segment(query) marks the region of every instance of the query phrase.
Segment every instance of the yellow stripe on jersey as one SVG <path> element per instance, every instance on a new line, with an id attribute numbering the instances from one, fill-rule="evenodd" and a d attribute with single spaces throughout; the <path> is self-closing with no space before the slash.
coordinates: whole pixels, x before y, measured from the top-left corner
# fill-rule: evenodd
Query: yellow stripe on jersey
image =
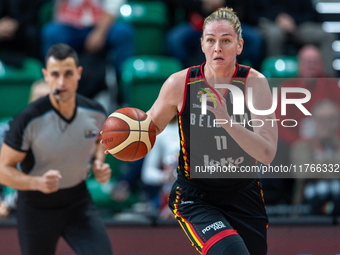
<path id="1" fill-rule="evenodd" d="M 189 173 L 190 169 L 189 167 L 187 155 L 186 146 L 184 135 L 182 124 L 182 116 L 179 116 L 178 118 L 180 130 L 180 135 L 182 151 L 183 155 L 184 165 L 184 170 L 185 177 L 190 178 L 190 174 Z"/>
<path id="2" fill-rule="evenodd" d="M 245 84 L 244 81 L 240 80 L 235 80 L 231 81 L 234 82 L 232 83 L 237 82 L 242 84 Z"/>
<path id="3" fill-rule="evenodd" d="M 176 192 L 176 197 L 174 205 L 175 210 L 174 208 L 173 212 L 181 227 L 187 236 L 189 240 L 192 244 L 192 246 L 196 246 L 195 247 L 200 254 L 203 247 L 203 243 L 192 228 L 191 224 L 183 217 L 178 212 L 178 205 L 180 202 L 180 191 L 178 186 Z"/>
<path id="4" fill-rule="evenodd" d="M 203 247 L 202 241 L 200 240 L 198 240 L 197 234 L 193 231 L 190 223 L 188 222 L 182 217 L 183 222 L 184 222 L 187 227 L 188 231 L 189 231 L 191 236 L 195 241 L 198 247 L 202 249 Z"/>
<path id="5" fill-rule="evenodd" d="M 204 81 L 203 77 L 202 79 L 200 79 L 190 82 L 187 83 L 187 85 L 194 84 L 198 82 Z"/>

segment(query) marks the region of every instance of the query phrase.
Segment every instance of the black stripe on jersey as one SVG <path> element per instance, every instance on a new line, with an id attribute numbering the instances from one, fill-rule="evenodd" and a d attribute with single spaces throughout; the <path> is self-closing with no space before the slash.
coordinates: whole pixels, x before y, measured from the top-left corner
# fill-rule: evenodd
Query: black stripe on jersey
<path id="1" fill-rule="evenodd" d="M 247 78 L 251 68 L 247 66 L 241 65 L 237 65 L 237 71 L 234 77 L 235 78 Z"/>
<path id="2" fill-rule="evenodd" d="M 77 94 L 77 100 L 76 98 L 77 106 L 78 106 L 89 109 L 97 111 L 103 113 L 105 115 L 107 115 L 106 111 L 102 105 L 97 102 L 93 100 L 91 100 L 81 95 Z"/>
<path id="3" fill-rule="evenodd" d="M 52 104 L 50 102 L 48 95 L 41 98 L 36 101 L 31 103 L 22 111 L 18 114 L 10 121 L 9 125 L 10 127 L 6 134 L 4 142 L 9 146 L 18 151 L 27 152 L 27 151 L 21 149 L 22 145 L 22 140 L 23 142 L 22 136 L 24 133 L 26 128 L 33 119 L 37 118 L 50 111 L 53 110 Z"/>

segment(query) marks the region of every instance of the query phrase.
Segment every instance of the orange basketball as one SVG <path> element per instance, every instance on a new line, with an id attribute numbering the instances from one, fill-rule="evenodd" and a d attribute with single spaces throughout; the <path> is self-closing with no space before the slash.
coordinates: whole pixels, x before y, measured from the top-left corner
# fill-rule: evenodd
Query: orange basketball
<path id="1" fill-rule="evenodd" d="M 110 153 L 111 154 L 118 159 L 125 161 L 134 161 L 143 158 L 153 147 L 156 137 L 156 129 L 154 124 L 146 113 L 139 109 L 126 107 L 119 109 L 114 112 L 108 117 L 103 126 L 102 133 L 102 138 L 105 146 Z"/>

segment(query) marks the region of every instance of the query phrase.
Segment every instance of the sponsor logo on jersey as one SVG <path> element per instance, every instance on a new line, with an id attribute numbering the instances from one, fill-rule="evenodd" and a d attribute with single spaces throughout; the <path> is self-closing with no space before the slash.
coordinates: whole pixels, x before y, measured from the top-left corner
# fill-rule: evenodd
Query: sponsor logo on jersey
<path id="1" fill-rule="evenodd" d="M 209 225 L 202 230 L 203 235 L 204 234 L 212 229 L 216 231 L 217 230 L 224 228 L 226 228 L 225 224 L 221 221 L 216 221 L 218 222 L 215 222 Z"/>
<path id="2" fill-rule="evenodd" d="M 193 103 L 192 106 L 194 108 L 201 108 L 201 105 Z"/>
<path id="3" fill-rule="evenodd" d="M 181 201 L 181 204 L 193 204 L 195 202 L 193 201 Z"/>
<path id="4" fill-rule="evenodd" d="M 197 94 L 197 98 L 199 102 L 201 102 L 201 98 L 204 93 L 202 90 L 199 90 Z M 201 107 L 202 106 L 198 107 L 201 108 Z"/>
<path id="5" fill-rule="evenodd" d="M 95 130 L 84 130 L 84 137 L 87 138 L 92 138 L 97 136 L 97 131 Z"/>

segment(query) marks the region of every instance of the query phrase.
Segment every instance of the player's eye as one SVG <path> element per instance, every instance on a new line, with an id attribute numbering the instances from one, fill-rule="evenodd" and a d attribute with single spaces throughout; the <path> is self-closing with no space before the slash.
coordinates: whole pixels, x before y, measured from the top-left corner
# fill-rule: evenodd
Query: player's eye
<path id="1" fill-rule="evenodd" d="M 68 77 L 72 76 L 74 74 L 71 72 L 66 72 L 65 76 Z"/>

